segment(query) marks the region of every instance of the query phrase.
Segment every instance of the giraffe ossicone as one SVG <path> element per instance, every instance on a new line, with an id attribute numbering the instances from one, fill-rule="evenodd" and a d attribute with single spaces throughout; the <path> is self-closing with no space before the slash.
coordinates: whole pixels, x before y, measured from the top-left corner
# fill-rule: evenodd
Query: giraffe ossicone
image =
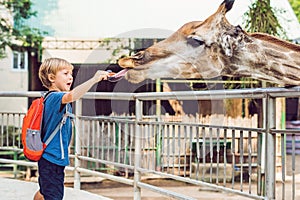
<path id="1" fill-rule="evenodd" d="M 187 23 L 169 37 L 132 56 L 125 57 L 118 61 L 119 65 L 126 69 L 125 77 L 129 82 L 137 83 L 146 79 L 167 78 L 198 78 L 209 79 L 219 76 L 242 77 L 249 77 L 274 83 L 281 85 L 300 85 L 300 46 L 280 39 L 270 35 L 261 33 L 247 33 L 239 26 L 231 25 L 225 17 L 226 14 L 232 7 L 234 0 L 224 0 L 215 13 L 203 21 L 195 21 Z"/>

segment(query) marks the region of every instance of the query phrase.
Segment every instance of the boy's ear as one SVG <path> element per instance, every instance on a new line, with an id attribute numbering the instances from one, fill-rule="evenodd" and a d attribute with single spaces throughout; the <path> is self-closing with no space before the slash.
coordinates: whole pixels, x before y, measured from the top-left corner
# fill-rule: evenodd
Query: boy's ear
<path id="1" fill-rule="evenodd" d="M 55 75 L 53 74 L 48 74 L 48 80 L 49 78 L 50 82 L 54 82 L 55 78 Z"/>

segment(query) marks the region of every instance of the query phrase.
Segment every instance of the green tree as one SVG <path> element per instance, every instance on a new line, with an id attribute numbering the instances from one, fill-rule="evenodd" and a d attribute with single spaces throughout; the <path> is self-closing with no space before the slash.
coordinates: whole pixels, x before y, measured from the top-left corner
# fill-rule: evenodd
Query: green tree
<path id="1" fill-rule="evenodd" d="M 261 32 L 266 33 L 277 36 L 282 35 L 284 32 L 277 18 L 276 13 L 278 12 L 282 12 L 284 11 L 275 10 L 271 7 L 270 2 L 270 0 L 256 0 L 255 2 L 250 5 L 249 9 L 245 14 L 246 18 L 245 27 L 248 32 Z"/>
<path id="2" fill-rule="evenodd" d="M 29 0 L 2 0 L 0 3 L 0 8 L 11 15 L 13 20 L 13 26 L 9 20 L 9 19 L 1 17 L 0 20 L 0 58 L 6 57 L 5 50 L 7 46 L 11 47 L 16 46 L 16 42 L 20 46 L 31 48 L 40 49 L 43 37 L 46 33 L 39 30 L 39 29 L 28 26 L 25 22 L 32 16 L 36 16 L 37 12 L 32 11 L 32 2 Z"/>
<path id="3" fill-rule="evenodd" d="M 297 17 L 299 22 L 300 22 L 300 0 L 289 0 L 290 3 Z"/>
<path id="4" fill-rule="evenodd" d="M 276 14 L 277 14 L 285 11 L 280 10 L 276 10 L 272 8 L 270 4 L 270 0 L 256 0 L 249 6 L 249 10 L 244 14 L 245 18 L 245 24 L 244 22 L 245 30 L 248 32 L 260 32 L 282 37 L 286 37 L 284 31 L 277 18 Z M 226 84 L 227 89 L 228 88 L 247 87 L 253 88 L 251 87 L 261 87 L 265 82 L 264 83 L 260 82 L 254 86 L 253 84 L 246 84 L 247 81 L 251 82 L 251 78 L 246 78 L 242 77 L 244 78 L 240 78 L 240 80 L 245 81 L 245 84 L 238 85 L 238 86 L 234 84 Z M 271 87 L 274 84 L 268 83 Z"/>

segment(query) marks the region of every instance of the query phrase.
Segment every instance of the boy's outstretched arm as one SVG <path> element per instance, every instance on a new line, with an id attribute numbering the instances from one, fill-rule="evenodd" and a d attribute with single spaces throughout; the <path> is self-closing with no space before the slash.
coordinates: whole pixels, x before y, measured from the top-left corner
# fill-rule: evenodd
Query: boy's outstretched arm
<path id="1" fill-rule="evenodd" d="M 109 73 L 105 71 L 99 70 L 98 70 L 92 78 L 74 88 L 74 89 L 64 95 L 62 99 L 62 104 L 70 103 L 79 99 L 87 92 L 88 92 L 91 87 L 96 83 L 102 80 L 107 80 L 107 79 Z"/>

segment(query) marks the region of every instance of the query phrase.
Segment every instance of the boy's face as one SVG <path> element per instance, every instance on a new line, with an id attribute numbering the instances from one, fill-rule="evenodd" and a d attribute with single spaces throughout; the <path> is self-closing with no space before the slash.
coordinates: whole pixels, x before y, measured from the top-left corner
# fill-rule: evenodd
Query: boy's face
<path id="1" fill-rule="evenodd" d="M 56 73 L 52 86 L 60 91 L 70 91 L 71 86 L 73 82 L 72 69 L 70 68 L 64 68 L 60 70 Z"/>

